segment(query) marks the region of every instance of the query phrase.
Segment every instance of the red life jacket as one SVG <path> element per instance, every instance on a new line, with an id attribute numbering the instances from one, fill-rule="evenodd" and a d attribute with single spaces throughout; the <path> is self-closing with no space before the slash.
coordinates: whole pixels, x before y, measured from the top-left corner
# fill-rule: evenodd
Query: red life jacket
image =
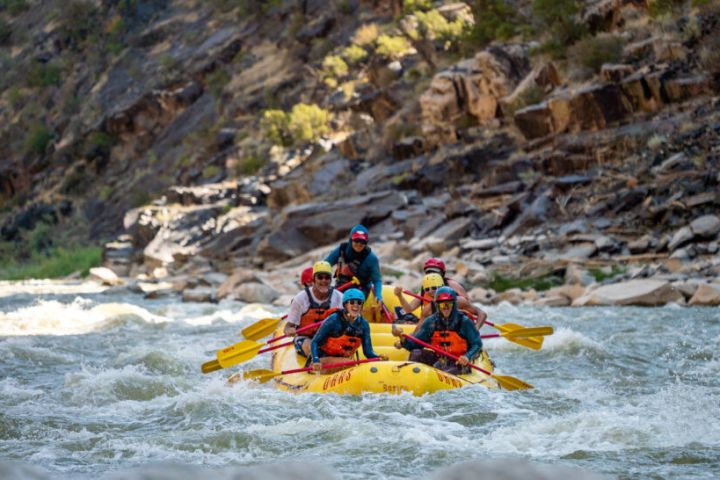
<path id="1" fill-rule="evenodd" d="M 452 330 L 436 330 L 432 335 L 430 343 L 434 346 L 456 356 L 463 356 L 468 350 L 467 341 L 456 332 Z"/>
<path id="2" fill-rule="evenodd" d="M 328 299 L 321 303 L 317 303 L 312 296 L 309 287 L 304 287 L 309 300 L 310 306 L 300 317 L 300 322 L 298 329 L 312 324 L 325 319 L 326 317 L 340 309 L 336 308 L 330 308 L 333 291 L 332 286 L 330 289 Z M 306 331 L 302 332 L 302 336 L 312 337 L 320 327 L 318 326 Z"/>
<path id="3" fill-rule="evenodd" d="M 326 341 L 320 348 L 323 352 L 329 356 L 348 357 L 352 357 L 358 349 L 362 343 L 362 333 L 348 323 L 343 317 L 341 320 L 344 326 L 340 336 L 336 337 L 329 337 Z"/>

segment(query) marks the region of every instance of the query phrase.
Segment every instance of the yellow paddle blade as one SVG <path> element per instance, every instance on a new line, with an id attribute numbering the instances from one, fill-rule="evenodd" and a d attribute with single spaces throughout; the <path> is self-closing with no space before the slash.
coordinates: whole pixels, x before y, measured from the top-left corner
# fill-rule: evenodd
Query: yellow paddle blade
<path id="1" fill-rule="evenodd" d="M 495 324 L 494 326 L 509 341 L 510 341 L 534 350 L 541 350 L 544 339 L 544 336 L 535 336 L 524 338 L 518 338 L 506 335 L 515 331 L 525 329 L 522 325 L 511 323 L 506 323 L 501 325 Z"/>
<path id="2" fill-rule="evenodd" d="M 271 334 L 278 326 L 282 319 L 278 317 L 276 318 L 265 318 L 241 330 L 241 334 L 248 340 L 258 340 Z"/>
<path id="3" fill-rule="evenodd" d="M 250 340 L 244 340 L 217 352 L 217 360 L 221 367 L 222 368 L 227 368 L 249 360 L 255 357 L 263 346 L 263 344 Z"/>
<path id="4" fill-rule="evenodd" d="M 243 379 L 256 381 L 260 383 L 265 383 L 275 377 L 282 374 L 279 372 L 274 372 L 270 370 L 266 369 L 258 369 L 254 370 L 243 372 L 242 377 Z"/>
<path id="5" fill-rule="evenodd" d="M 540 336 L 552 335 L 554 331 L 552 327 L 546 326 L 542 326 L 538 327 L 530 327 L 513 330 L 505 333 L 500 334 L 505 337 L 514 338 Z"/>
<path id="6" fill-rule="evenodd" d="M 202 364 L 202 373 L 206 374 L 220 369 L 222 368 L 218 361 L 216 360 L 211 360 L 213 361 L 209 361 Z"/>
<path id="7" fill-rule="evenodd" d="M 502 388 L 509 391 L 524 389 L 531 389 L 535 387 L 517 378 L 511 376 L 497 375 L 493 374 L 492 377 L 497 380 L 501 387 Z"/>

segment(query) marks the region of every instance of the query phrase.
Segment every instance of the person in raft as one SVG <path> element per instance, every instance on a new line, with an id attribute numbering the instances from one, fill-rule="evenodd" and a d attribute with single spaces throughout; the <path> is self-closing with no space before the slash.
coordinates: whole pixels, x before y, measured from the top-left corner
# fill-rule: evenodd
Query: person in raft
<path id="1" fill-rule="evenodd" d="M 382 279 L 380 271 L 379 260 L 368 245 L 369 235 L 368 229 L 362 225 L 357 225 L 350 230 L 349 242 L 344 242 L 329 253 L 325 260 L 335 267 L 336 285 L 343 285 L 353 280 L 354 276 L 360 283 L 358 287 L 367 298 L 372 289 L 378 302 L 372 314 L 375 319 L 379 314 L 382 302 Z"/>
<path id="2" fill-rule="evenodd" d="M 323 320 L 326 316 L 342 307 L 342 293 L 331 287 L 332 271 L 330 264 L 324 261 L 314 263 L 312 270 L 311 287 L 306 286 L 292 299 L 283 333 L 289 336 L 296 335 L 296 330 Z M 319 327 L 315 327 L 296 336 L 294 342 L 297 353 L 306 357 L 310 357 L 310 343 L 311 339 Z"/>
<path id="3" fill-rule="evenodd" d="M 344 292 L 342 299 L 342 309 L 330 315 L 326 318 L 313 338 L 311 344 L 312 366 L 315 371 L 320 371 L 323 364 L 343 362 L 353 358 L 361 344 L 366 358 L 380 358 L 387 361 L 387 356 L 375 354 L 372 346 L 369 323 L 361 315 L 362 306 L 365 300 L 365 295 L 359 289 L 351 288 Z"/>
<path id="4" fill-rule="evenodd" d="M 425 274 L 436 273 L 442 277 L 443 281 L 443 285 L 450 287 L 455 291 L 458 297 L 458 308 L 469 312 L 475 316 L 475 322 L 479 330 L 483 326 L 487 317 L 486 313 L 472 303 L 466 290 L 460 283 L 453 279 L 446 276 L 446 266 L 442 259 L 438 258 L 430 258 L 424 263 L 423 270 Z"/>
<path id="5" fill-rule="evenodd" d="M 399 323 L 415 323 L 421 325 L 423 320 L 435 312 L 433 302 L 423 302 L 421 299 L 413 298 L 408 302 L 404 297 L 402 287 L 394 287 L 394 293 L 398 299 L 405 313 L 398 316 Z M 434 298 L 435 292 L 438 288 L 444 286 L 444 281 L 440 274 L 435 273 L 425 274 L 423 278 L 420 291 L 420 296 Z M 419 306 L 422 306 L 421 314 L 419 320 L 412 312 L 416 310 Z"/>
<path id="6" fill-rule="evenodd" d="M 429 349 L 424 349 L 422 345 L 403 337 L 395 344 L 396 348 L 404 348 L 410 351 L 409 361 L 427 364 L 451 374 L 462 374 L 469 373 L 470 369 L 467 365 L 477 358 L 482 353 L 482 341 L 474 322 L 464 313 L 458 310 L 457 294 L 453 289 L 443 286 L 436 290 L 434 302 L 437 311 L 426 319 L 414 335 L 418 339 L 430 344 L 460 358 L 456 362 Z M 401 336 L 402 331 L 393 324 L 392 331 L 393 336 Z"/>

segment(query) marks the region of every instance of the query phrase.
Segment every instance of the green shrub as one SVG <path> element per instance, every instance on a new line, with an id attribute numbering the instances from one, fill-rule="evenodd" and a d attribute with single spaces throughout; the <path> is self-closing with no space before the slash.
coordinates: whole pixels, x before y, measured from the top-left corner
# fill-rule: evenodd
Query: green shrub
<path id="1" fill-rule="evenodd" d="M 82 0 L 72 0 L 63 3 L 56 11 L 56 15 L 61 35 L 67 38 L 74 47 L 81 48 L 86 40 L 97 37 L 100 30 L 99 11 L 92 3 Z"/>
<path id="2" fill-rule="evenodd" d="M 590 268 L 589 271 L 590 275 L 594 277 L 597 282 L 602 282 L 605 280 L 610 279 L 622 274 L 626 273 L 626 268 L 617 266 L 613 264 L 609 272 L 607 269 L 594 268 Z"/>
<path id="3" fill-rule="evenodd" d="M 246 155 L 239 161 L 237 165 L 236 172 L 241 175 L 253 175 L 257 173 L 266 163 L 266 157 L 262 156 L 257 153 L 253 152 L 252 154 Z"/>
<path id="4" fill-rule="evenodd" d="M 368 52 L 363 48 L 357 45 L 351 45 L 344 49 L 341 55 L 349 64 L 354 65 L 360 63 L 368 57 Z"/>
<path id="5" fill-rule="evenodd" d="M 25 149 L 40 155 L 44 153 L 49 143 L 53 138 L 53 134 L 45 125 L 39 125 L 34 127 L 24 141 Z"/>
<path id="6" fill-rule="evenodd" d="M 488 286 L 499 293 L 514 288 L 519 288 L 524 290 L 531 289 L 538 291 L 544 291 L 554 287 L 564 284 L 564 279 L 558 276 L 550 274 L 541 277 L 516 279 L 508 277 L 495 273 Z"/>
<path id="7" fill-rule="evenodd" d="M 540 103 L 545 98 L 545 93 L 542 87 L 534 85 L 524 91 L 511 103 L 506 108 L 506 116 L 512 117 L 514 113 L 530 105 L 534 105 Z"/>
<path id="8" fill-rule="evenodd" d="M 266 137 L 275 145 L 288 146 L 292 142 L 289 134 L 289 128 L 290 116 L 286 113 L 280 110 L 266 110 L 263 114 L 260 124 L 261 129 Z"/>
<path id="9" fill-rule="evenodd" d="M 204 179 L 208 179 L 217 176 L 221 171 L 220 167 L 216 165 L 209 165 L 205 167 L 204 167 L 202 171 L 202 176 Z"/>
<path id="10" fill-rule="evenodd" d="M 382 34 L 378 37 L 377 42 L 376 54 L 392 59 L 398 59 L 411 49 L 411 46 L 406 38 L 401 36 L 391 36 Z"/>
<path id="11" fill-rule="evenodd" d="M 415 12 L 422 11 L 426 11 L 432 9 L 432 0 L 403 0 L 403 9 L 404 13 L 409 14 Z"/>
<path id="12" fill-rule="evenodd" d="M 566 59 L 568 47 L 587 34 L 586 26 L 576 22 L 576 16 L 580 9 L 580 5 L 577 0 L 534 0 L 532 6 L 535 33 L 544 39 L 540 47 L 533 50 L 532 54 L 544 53 L 555 59 Z"/>
<path id="13" fill-rule="evenodd" d="M 261 121 L 261 127 L 266 138 L 276 145 L 287 146 L 315 141 L 325 134 L 329 132 L 329 122 L 331 118 L 330 112 L 315 105 L 301 104 L 296 104 L 289 114 L 279 110 L 268 110 L 264 112 Z"/>
<path id="14" fill-rule="evenodd" d="M 349 70 L 348 66 L 340 56 L 333 56 L 326 56 L 322 63 L 323 75 L 326 80 L 331 79 L 335 80 L 344 77 L 348 74 Z"/>
<path id="15" fill-rule="evenodd" d="M 352 39 L 352 43 L 361 47 L 369 45 L 376 41 L 379 35 L 379 29 L 378 25 L 374 23 L 363 25 L 357 29 Z"/>
<path id="16" fill-rule="evenodd" d="M 214 71 L 207 76 L 206 80 L 209 90 L 213 96 L 217 99 L 221 98 L 224 87 L 230 82 L 231 78 L 230 74 L 226 70 L 219 68 Z"/>
<path id="17" fill-rule="evenodd" d="M 88 273 L 90 268 L 100 265 L 102 260 L 102 247 L 89 246 L 91 247 L 52 248 L 43 253 L 34 252 L 29 261 L 21 262 L 14 258 L 4 261 L 0 267 L 0 278 L 7 280 L 38 279 L 63 277 L 78 271 L 85 277 Z"/>
<path id="18" fill-rule="evenodd" d="M 670 14 L 679 9 L 685 2 L 685 0 L 649 0 L 648 11 L 652 17 L 657 17 Z"/>
<path id="19" fill-rule="evenodd" d="M 18 15 L 23 12 L 29 9 L 29 5 L 27 1 L 23 0 L 0 0 L 0 12 L 6 11 L 13 16 Z"/>
<path id="20" fill-rule="evenodd" d="M 26 80 L 27 84 L 32 87 L 46 87 L 60 84 L 62 70 L 58 65 L 52 64 L 43 64 L 35 63 L 28 69 Z"/>
<path id="21" fill-rule="evenodd" d="M 503 0 L 475 0 L 471 5 L 473 15 L 475 19 L 475 25 L 467 26 L 462 40 L 466 44 L 465 48 L 471 51 L 484 46 L 495 40 L 507 40 L 518 33 L 522 24 L 521 20 L 513 6 L 508 4 Z"/>
<path id="22" fill-rule="evenodd" d="M 459 18 L 450 22 L 436 10 L 431 10 L 427 12 L 417 12 L 415 15 L 418 20 L 420 27 L 426 38 L 432 39 L 453 40 L 460 37 L 465 27 L 465 22 Z"/>
<path id="23" fill-rule="evenodd" d="M 105 157 L 109 155 L 114 139 L 111 135 L 101 131 L 96 131 L 89 134 L 86 138 L 83 145 L 83 154 L 86 158 Z"/>
<path id="24" fill-rule="evenodd" d="M 329 132 L 329 122 L 331 118 L 331 113 L 315 105 L 301 104 L 294 105 L 290 114 L 290 119 L 288 127 L 291 135 L 295 143 L 304 143 L 318 140 L 323 135 Z"/>
<path id="25" fill-rule="evenodd" d="M 594 37 L 587 37 L 579 41 L 569 49 L 568 56 L 571 63 L 585 68 L 597 74 L 604 63 L 615 63 L 619 62 L 622 56 L 623 44 L 623 40 L 610 34 L 601 34 Z"/>
<path id="26" fill-rule="evenodd" d="M 0 46 L 9 45 L 12 35 L 12 29 L 10 25 L 2 19 L 0 17 Z"/>

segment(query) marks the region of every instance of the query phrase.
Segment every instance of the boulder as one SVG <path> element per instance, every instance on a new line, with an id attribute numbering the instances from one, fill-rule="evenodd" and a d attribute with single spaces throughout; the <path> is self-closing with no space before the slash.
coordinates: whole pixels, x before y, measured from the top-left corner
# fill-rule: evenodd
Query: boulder
<path id="1" fill-rule="evenodd" d="M 218 288 L 217 295 L 218 300 L 221 300 L 229 296 L 232 296 L 239 286 L 245 283 L 254 282 L 258 282 L 256 275 L 251 270 L 243 269 L 239 269 L 234 272 L 228 277 L 224 281 Z"/>
<path id="2" fill-rule="evenodd" d="M 249 303 L 272 303 L 280 294 L 274 289 L 262 283 L 252 282 L 248 282 L 240 285 L 235 289 L 235 296 L 238 300 Z"/>
<path id="3" fill-rule="evenodd" d="M 450 247 L 455 245 L 469 230 L 473 222 L 471 218 L 465 217 L 459 217 L 443 224 L 427 236 L 421 237 L 410 243 L 410 247 L 413 252 L 417 253 L 425 250 L 429 250 L 438 256 Z"/>
<path id="4" fill-rule="evenodd" d="M 692 240 L 694 238 L 694 234 L 692 230 L 689 226 L 685 226 L 676 231 L 669 243 L 668 248 L 671 251 L 673 251 Z"/>
<path id="5" fill-rule="evenodd" d="M 702 238 L 714 238 L 720 231 L 720 218 L 715 215 L 704 215 L 693 220 L 690 225 L 690 229 L 695 236 Z"/>
<path id="6" fill-rule="evenodd" d="M 370 240 L 371 246 L 373 241 L 372 227 L 407 205 L 407 197 L 394 191 L 383 191 L 365 195 L 347 198 L 332 202 L 309 203 L 287 208 L 274 218 L 270 233 L 260 242 L 256 254 L 265 262 L 277 262 L 298 256 L 309 250 L 340 240 L 345 240 L 351 228 L 360 222 L 370 229 Z"/>
<path id="7" fill-rule="evenodd" d="M 201 303 L 206 302 L 216 302 L 215 290 L 211 288 L 205 287 L 199 287 L 194 289 L 184 290 L 182 294 L 182 298 L 183 302 L 197 302 Z"/>
<path id="8" fill-rule="evenodd" d="M 631 281 L 602 286 L 575 300 L 572 305 L 576 306 L 599 305 L 624 305 L 657 306 L 673 302 L 679 302 L 684 301 L 682 294 L 673 288 L 671 284 L 665 281 L 653 280 L 631 280 Z"/>
<path id="9" fill-rule="evenodd" d="M 553 296 L 549 296 L 546 296 L 538 299 L 533 303 L 538 306 L 557 307 L 562 307 L 569 306 L 572 302 L 567 297 L 558 295 Z"/>
<path id="10" fill-rule="evenodd" d="M 458 140 L 456 131 L 462 122 L 471 117 L 481 126 L 496 117 L 499 99 L 512 93 L 518 84 L 530 70 L 530 65 L 525 47 L 517 45 L 498 46 L 494 45 L 476 54 L 474 58 L 461 61 L 450 68 L 440 72 L 433 77 L 429 89 L 420 98 L 423 137 L 432 145 L 450 143 Z"/>
<path id="11" fill-rule="evenodd" d="M 106 267 L 94 267 L 89 270 L 89 274 L 91 278 L 98 281 L 104 285 L 113 286 L 120 285 L 124 283 L 112 270 Z"/>
<path id="12" fill-rule="evenodd" d="M 720 285 L 701 283 L 688 303 L 690 305 L 715 306 L 720 305 Z"/>

